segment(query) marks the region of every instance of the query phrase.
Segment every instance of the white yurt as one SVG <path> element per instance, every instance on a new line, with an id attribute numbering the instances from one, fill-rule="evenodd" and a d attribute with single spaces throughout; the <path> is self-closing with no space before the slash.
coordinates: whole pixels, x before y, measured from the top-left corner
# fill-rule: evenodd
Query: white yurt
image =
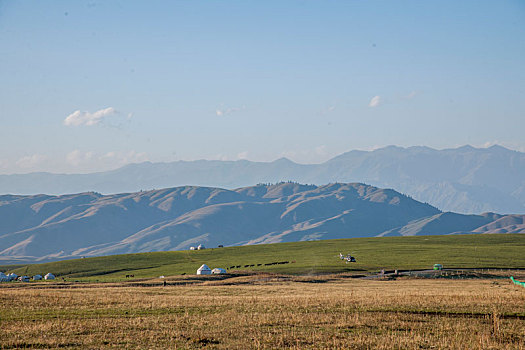
<path id="1" fill-rule="evenodd" d="M 196 250 L 196 247 L 192 246 L 188 249 L 192 250 Z"/>
<path id="2" fill-rule="evenodd" d="M 205 246 L 202 244 L 200 244 L 197 248 L 197 250 L 201 250 L 205 249 Z"/>
<path id="3" fill-rule="evenodd" d="M 21 282 L 29 282 L 29 280 L 30 280 L 28 276 L 20 276 L 19 279 Z"/>
<path id="4" fill-rule="evenodd" d="M 211 273 L 211 269 L 205 264 L 203 264 L 197 271 L 197 275 L 210 275 Z"/>
<path id="5" fill-rule="evenodd" d="M 16 280 L 18 277 L 18 275 L 14 273 L 9 273 L 11 274 L 7 274 L 9 275 L 7 276 L 10 282 L 11 281 Z"/>
<path id="6" fill-rule="evenodd" d="M 51 273 L 47 273 L 44 277 L 45 280 L 54 280 L 55 278 L 55 276 Z"/>
<path id="7" fill-rule="evenodd" d="M 7 282 L 9 280 L 7 275 L 6 275 L 2 272 L 0 270 L 0 282 Z"/>
<path id="8" fill-rule="evenodd" d="M 38 274 L 33 276 L 33 280 L 36 280 L 34 281 L 38 280 L 42 280 L 43 277 L 40 275 Z"/>
<path id="9" fill-rule="evenodd" d="M 225 269 L 221 268 L 215 268 L 211 271 L 213 275 L 214 274 L 224 274 L 228 272 Z"/>

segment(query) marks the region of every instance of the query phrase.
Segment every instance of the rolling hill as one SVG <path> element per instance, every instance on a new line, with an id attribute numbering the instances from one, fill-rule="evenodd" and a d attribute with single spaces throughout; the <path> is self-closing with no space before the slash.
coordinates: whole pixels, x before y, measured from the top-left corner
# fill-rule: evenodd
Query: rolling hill
<path id="1" fill-rule="evenodd" d="M 350 151 L 320 164 L 298 164 L 284 158 L 269 162 L 199 160 L 195 161 L 180 161 L 165 163 L 149 163 L 131 164 L 112 171 L 88 174 L 61 174 L 41 173 L 0 175 L 0 193 L 29 194 L 47 193 L 52 194 L 77 193 L 87 191 L 95 191 L 103 193 L 119 193 L 189 185 L 220 187 L 232 189 L 257 183 L 272 183 L 291 180 L 302 183 L 323 184 L 334 182 L 361 182 L 384 188 L 393 188 L 420 201 L 429 203 L 441 210 L 462 213 L 476 213 L 491 212 L 525 214 L 525 153 L 510 150 L 500 146 L 477 148 L 467 146 L 451 149 L 437 150 L 426 147 L 403 147 L 390 146 L 372 151 Z"/>
<path id="2" fill-rule="evenodd" d="M 219 245 L 227 246 L 374 236 L 466 233 L 525 232 L 522 215 L 502 215 L 489 213 L 481 215 L 467 215 L 441 212 L 436 208 L 389 189 L 383 189 L 359 183 L 336 183 L 320 186 L 290 183 L 264 184 L 231 190 L 218 188 L 189 186 L 111 195 L 102 195 L 94 192 L 56 196 L 44 195 L 22 196 L 8 195 L 0 196 L 0 261 L 12 263 L 34 261 L 45 261 L 77 257 L 186 249 L 201 244 L 212 247 Z"/>
<path id="3" fill-rule="evenodd" d="M 522 253 L 525 248 L 525 234 L 506 235 L 502 234 L 488 235 L 455 235 L 403 237 L 360 238 L 229 247 L 191 251 L 160 252 L 118 255 L 69 260 L 24 266 L 0 266 L 0 271 L 13 271 L 20 275 L 44 274 L 50 272 L 67 279 L 110 281 L 126 280 L 125 275 L 132 275 L 136 278 L 146 278 L 187 274 L 195 274 L 197 268 L 204 263 L 212 267 L 222 267 L 234 271 L 270 272 L 303 275 L 344 272 L 357 274 L 384 269 L 394 269 L 407 270 L 431 268 L 434 263 L 441 263 L 447 268 L 525 268 L 525 257 Z M 357 263 L 346 263 L 339 258 L 339 253 L 352 253 L 357 259 Z M 275 264 L 275 262 L 287 262 L 283 264 Z"/>

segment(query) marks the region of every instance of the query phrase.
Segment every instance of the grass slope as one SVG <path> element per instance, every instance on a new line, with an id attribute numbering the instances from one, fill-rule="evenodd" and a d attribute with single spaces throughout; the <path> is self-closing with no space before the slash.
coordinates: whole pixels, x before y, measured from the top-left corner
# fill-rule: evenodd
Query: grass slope
<path id="1" fill-rule="evenodd" d="M 194 274 L 199 266 L 204 263 L 212 268 L 219 267 L 241 266 L 230 270 L 250 270 L 303 275 L 308 274 L 376 271 L 383 268 L 404 270 L 431 268 L 434 263 L 441 263 L 446 268 L 525 268 L 525 234 L 487 234 L 483 235 L 468 235 L 359 238 L 230 247 L 191 251 L 160 252 L 120 255 L 62 261 L 11 268 L 4 266 L 1 270 L 9 270 L 19 274 L 31 275 L 51 272 L 60 277 L 84 280 L 115 281 L 122 280 L 128 274 L 133 274 L 135 278 L 155 277 L 161 275 Z M 338 257 L 339 252 L 344 254 L 351 253 L 357 258 L 357 262 L 347 264 Z M 264 264 L 284 261 L 291 262 L 287 264 L 264 266 Z M 244 267 L 253 263 L 254 267 Z"/>

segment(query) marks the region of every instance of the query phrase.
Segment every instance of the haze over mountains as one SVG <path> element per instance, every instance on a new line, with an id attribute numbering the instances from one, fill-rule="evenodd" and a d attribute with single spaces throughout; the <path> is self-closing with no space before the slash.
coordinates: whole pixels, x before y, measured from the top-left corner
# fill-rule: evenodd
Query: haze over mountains
<path id="1" fill-rule="evenodd" d="M 436 208 L 389 189 L 383 189 L 358 183 L 345 184 L 337 183 L 320 186 L 291 183 L 280 183 L 275 185 L 263 184 L 231 190 L 217 188 L 189 186 L 114 195 L 103 195 L 93 192 L 58 196 L 42 195 L 0 195 L 0 262 L 6 263 L 42 261 L 74 257 L 185 249 L 201 243 L 207 246 L 251 244 L 326 239 L 394 235 L 525 232 L 525 215 L 502 215 L 491 213 L 480 215 L 465 215 L 442 212 Z"/>
<path id="2" fill-rule="evenodd" d="M 283 157 L 273 162 L 231 161 L 209 161 L 205 160 L 131 164 L 112 171 L 98 173 L 65 175 L 61 174 L 39 173 L 16 175 L 0 175 L 0 193 L 29 194 L 46 193 L 51 194 L 74 193 L 89 191 L 105 193 L 117 193 L 189 185 L 234 188 L 260 183 L 273 183 L 290 180 L 302 183 L 321 184 L 336 182 L 362 182 L 385 188 L 392 188 L 423 202 L 427 202 L 442 210 L 463 213 L 481 213 L 489 211 L 503 213 L 525 213 L 525 153 L 510 150 L 500 146 L 481 148 L 466 146 L 453 149 L 436 150 L 428 147 L 413 147 L 405 148 L 391 146 L 371 151 L 352 151 L 342 154 L 323 163 L 307 165 L 295 163 Z"/>

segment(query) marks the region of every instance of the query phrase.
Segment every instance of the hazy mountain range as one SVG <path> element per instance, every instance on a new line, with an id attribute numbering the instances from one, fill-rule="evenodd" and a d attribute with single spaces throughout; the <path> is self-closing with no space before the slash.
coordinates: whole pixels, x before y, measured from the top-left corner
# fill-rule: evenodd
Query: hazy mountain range
<path id="1" fill-rule="evenodd" d="M 373 236 L 466 233 L 525 232 L 525 215 L 502 215 L 491 213 L 480 215 L 465 215 L 441 211 L 436 208 L 389 189 L 383 189 L 358 183 L 345 184 L 337 183 L 322 186 L 282 183 L 273 185 L 263 184 L 231 190 L 217 188 L 188 186 L 123 194 L 103 195 L 92 192 L 60 196 L 40 195 L 0 195 L 0 262 L 39 261 L 75 257 L 141 252 L 187 249 L 191 246 L 201 244 L 211 247 L 233 245 Z"/>
<path id="2" fill-rule="evenodd" d="M 35 173 L 19 175 L 0 175 L 0 193 L 27 194 L 45 193 L 50 194 L 75 193 L 86 191 L 95 191 L 103 193 L 117 193 L 189 185 L 234 188 L 260 183 L 272 183 L 291 180 L 302 183 L 321 184 L 336 182 L 361 182 L 384 188 L 393 188 L 420 201 L 429 203 L 443 210 L 464 213 L 480 213 L 490 211 L 504 213 L 525 213 L 525 153 L 510 150 L 500 146 L 481 148 L 466 146 L 454 149 L 437 150 L 426 147 L 413 147 L 405 148 L 390 146 L 372 151 L 350 151 L 320 164 L 298 164 L 284 158 L 272 162 L 232 161 L 209 161 L 205 160 L 131 164 L 115 170 L 99 173 L 66 175 L 46 173 Z"/>

